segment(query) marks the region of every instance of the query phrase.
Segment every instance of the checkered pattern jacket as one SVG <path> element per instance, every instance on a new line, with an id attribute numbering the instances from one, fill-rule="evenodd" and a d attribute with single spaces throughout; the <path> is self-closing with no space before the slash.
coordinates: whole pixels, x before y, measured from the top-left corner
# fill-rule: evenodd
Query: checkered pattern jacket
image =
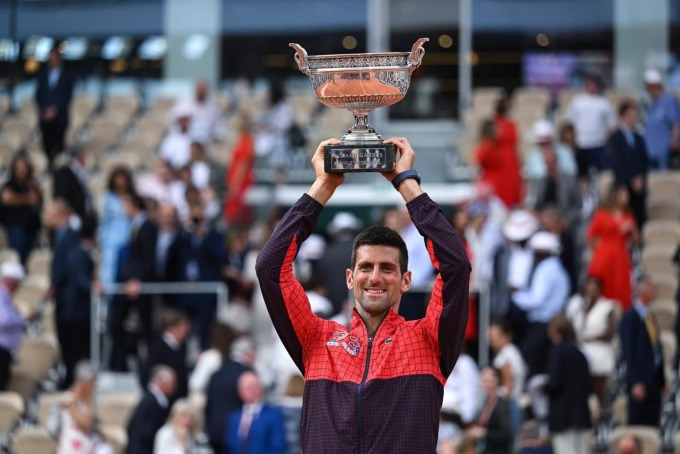
<path id="1" fill-rule="evenodd" d="M 424 238 L 433 264 L 438 271 L 426 316 L 420 320 L 407 322 L 391 309 L 371 339 L 364 323 L 355 309 L 350 328 L 313 315 L 302 287 L 293 274 L 292 265 L 301 244 L 313 231 L 323 206 L 305 193 L 284 217 L 259 255 L 256 269 L 266 304 L 278 334 L 306 380 L 301 425 L 302 451 L 306 454 L 343 454 L 352 453 L 395 454 L 436 453 L 439 416 L 446 379 L 452 370 L 462 347 L 467 317 L 470 265 L 458 235 L 442 214 L 440 207 L 424 193 L 407 204 L 411 218 Z"/>

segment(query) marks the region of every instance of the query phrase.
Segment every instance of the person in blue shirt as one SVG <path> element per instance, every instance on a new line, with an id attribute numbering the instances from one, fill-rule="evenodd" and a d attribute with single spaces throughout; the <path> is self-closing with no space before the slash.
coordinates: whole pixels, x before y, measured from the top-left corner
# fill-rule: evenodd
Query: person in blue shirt
<path id="1" fill-rule="evenodd" d="M 13 262 L 7 261 L 0 264 L 0 391 L 4 391 L 9 383 L 12 359 L 12 355 L 17 351 L 20 345 L 26 321 L 17 310 L 12 301 L 12 296 L 18 289 L 25 276 L 25 272 L 23 268 L 20 264 Z"/>
<path id="2" fill-rule="evenodd" d="M 647 113 L 645 128 L 646 128 L 645 138 L 650 162 L 650 168 L 654 170 L 664 170 L 669 168 L 669 158 L 671 154 L 677 154 L 680 150 L 680 105 L 676 97 L 671 93 L 665 91 L 661 74 L 656 69 L 650 69 L 645 72 L 644 77 L 645 86 L 651 100 Z"/>

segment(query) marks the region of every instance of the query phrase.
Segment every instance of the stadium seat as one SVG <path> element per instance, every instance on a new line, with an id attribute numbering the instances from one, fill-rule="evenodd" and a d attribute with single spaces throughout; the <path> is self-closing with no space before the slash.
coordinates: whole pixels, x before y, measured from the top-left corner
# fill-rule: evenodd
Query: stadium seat
<path id="1" fill-rule="evenodd" d="M 675 268 L 672 262 L 672 256 L 674 250 L 661 246 L 651 246 L 644 248 L 642 255 L 642 263 L 646 273 L 653 277 L 659 275 L 669 275 L 675 273 Z"/>
<path id="2" fill-rule="evenodd" d="M 620 394 L 615 397 L 612 412 L 614 421 L 619 425 L 624 427 L 627 423 L 627 403 L 628 399 L 625 394 Z"/>
<path id="3" fill-rule="evenodd" d="M 680 242 L 680 223 L 676 220 L 669 220 L 659 219 L 657 220 L 651 220 L 645 224 L 643 231 L 643 238 L 645 246 L 654 246 L 658 245 L 674 249 Z"/>
<path id="4" fill-rule="evenodd" d="M 2 248 L 4 249 L 0 249 L 0 263 L 4 262 L 5 261 L 19 262 L 20 260 L 18 252 L 16 250 L 9 248 Z"/>
<path id="5" fill-rule="evenodd" d="M 13 454 L 53 454 L 57 447 L 56 441 L 51 438 L 46 429 L 38 427 L 27 427 L 19 429 L 18 433 L 13 445 Z"/>
<path id="6" fill-rule="evenodd" d="M 0 392 L 0 434 L 8 434 L 12 432 L 25 410 L 25 405 L 21 396 L 15 392 L 7 391 L 9 392 Z"/>
<path id="7" fill-rule="evenodd" d="M 101 396 L 97 404 L 97 417 L 101 424 L 107 426 L 111 426 L 126 427 L 129 420 L 140 399 L 139 395 L 135 393 L 115 393 Z"/>
<path id="8" fill-rule="evenodd" d="M 46 426 L 47 420 L 53 408 L 58 405 L 63 401 L 65 394 L 61 392 L 54 393 L 42 393 L 39 397 L 37 411 L 37 421 L 39 426 L 44 427 Z"/>
<path id="9" fill-rule="evenodd" d="M 678 280 L 677 273 L 659 273 L 651 276 L 656 288 L 657 294 L 657 298 L 662 299 L 674 299 L 676 295 L 678 284 Z"/>
<path id="10" fill-rule="evenodd" d="M 105 442 L 109 444 L 112 448 L 116 454 L 123 454 L 125 450 L 127 443 L 127 434 L 126 427 L 107 425 L 103 425 L 99 428 L 102 434 Z"/>
<path id="11" fill-rule="evenodd" d="M 678 303 L 673 299 L 663 299 L 659 298 L 652 303 L 649 310 L 655 315 L 661 330 L 667 330 L 672 331 L 674 327 L 676 315 L 678 311 Z"/>
<path id="12" fill-rule="evenodd" d="M 8 390 L 19 394 L 23 400 L 25 406 L 28 406 L 29 401 L 32 399 L 39 386 L 40 382 L 38 378 L 26 371 L 15 366 L 12 367 L 10 381 L 8 386 Z"/>
<path id="13" fill-rule="evenodd" d="M 643 447 L 643 454 L 657 454 L 661 445 L 659 430 L 658 428 L 643 426 L 621 426 L 623 427 L 618 427 L 612 431 L 610 439 L 610 446 L 611 452 L 616 452 L 616 445 L 623 435 L 631 434 L 637 437 L 641 440 Z"/>
<path id="14" fill-rule="evenodd" d="M 50 267 L 52 259 L 52 251 L 46 247 L 41 249 L 34 249 L 31 253 L 28 260 L 27 266 L 27 270 L 29 275 L 39 274 L 44 275 L 49 275 Z"/>
<path id="15" fill-rule="evenodd" d="M 58 348 L 52 339 L 44 337 L 37 337 L 35 338 L 29 337 L 24 339 L 18 353 L 18 361 L 15 368 L 24 372 L 34 377 L 40 381 L 48 379 L 50 376 L 49 372 L 58 358 Z"/>

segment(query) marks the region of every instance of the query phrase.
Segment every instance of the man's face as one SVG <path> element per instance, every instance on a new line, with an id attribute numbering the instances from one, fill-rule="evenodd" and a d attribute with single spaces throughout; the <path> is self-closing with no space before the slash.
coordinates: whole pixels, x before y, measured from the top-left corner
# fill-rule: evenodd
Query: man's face
<path id="1" fill-rule="evenodd" d="M 254 373 L 245 373 L 239 378 L 238 385 L 238 393 L 242 400 L 246 404 L 252 404 L 261 400 L 262 396 L 262 388 L 258 378 Z"/>
<path id="2" fill-rule="evenodd" d="M 400 260 L 399 250 L 395 247 L 379 245 L 363 245 L 356 250 L 356 263 L 353 270 L 346 270 L 347 287 L 353 291 L 356 302 L 356 308 L 362 316 L 378 316 L 384 313 L 391 307 L 398 311 L 401 294 L 409 290 L 411 283 L 411 272 L 407 271 L 402 274 L 400 267 Z"/>

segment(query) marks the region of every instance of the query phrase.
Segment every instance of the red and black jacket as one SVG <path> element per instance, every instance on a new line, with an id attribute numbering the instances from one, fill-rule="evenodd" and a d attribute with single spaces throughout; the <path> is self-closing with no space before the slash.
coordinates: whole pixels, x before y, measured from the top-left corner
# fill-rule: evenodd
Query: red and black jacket
<path id="1" fill-rule="evenodd" d="M 286 214 L 258 257 L 256 270 L 266 304 L 278 334 L 306 379 L 301 426 L 302 449 L 305 454 L 390 453 L 435 453 L 444 384 L 460 353 L 467 319 L 470 265 L 458 235 L 442 214 L 440 207 L 424 193 L 407 204 L 411 218 L 425 240 L 433 265 L 439 271 L 425 318 L 407 322 L 391 309 L 370 339 L 363 321 L 355 310 L 350 328 L 314 315 L 302 287 L 293 274 L 292 264 L 301 244 L 313 231 L 323 206 L 305 193 Z"/>

